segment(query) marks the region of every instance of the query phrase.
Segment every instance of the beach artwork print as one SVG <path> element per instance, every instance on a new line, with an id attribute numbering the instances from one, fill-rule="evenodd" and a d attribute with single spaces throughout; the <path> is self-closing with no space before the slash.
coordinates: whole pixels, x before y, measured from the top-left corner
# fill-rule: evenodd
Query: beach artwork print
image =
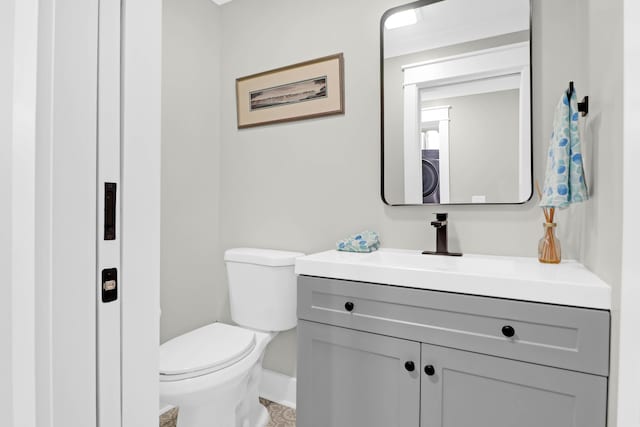
<path id="1" fill-rule="evenodd" d="M 276 87 L 255 91 L 250 93 L 250 105 L 251 111 L 307 101 L 327 96 L 327 80 L 326 76 L 320 77 L 299 82 L 291 83 Z"/>
<path id="2" fill-rule="evenodd" d="M 236 96 L 238 128 L 244 128 L 344 113 L 343 54 L 337 54 L 236 79 Z"/>

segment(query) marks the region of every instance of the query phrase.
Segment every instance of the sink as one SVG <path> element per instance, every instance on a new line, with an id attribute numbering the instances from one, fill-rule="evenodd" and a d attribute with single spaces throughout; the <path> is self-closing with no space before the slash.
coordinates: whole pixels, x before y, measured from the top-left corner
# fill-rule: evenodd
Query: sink
<path id="1" fill-rule="evenodd" d="M 424 255 L 419 251 L 382 248 L 373 253 L 355 253 L 330 250 L 298 258 L 295 267 L 296 274 L 435 290 L 468 294 L 609 310 L 611 306 L 611 291 L 609 286 L 580 263 L 575 261 L 564 261 L 558 265 L 540 264 L 536 258 L 495 256 L 466 254 L 462 257 Z"/>
<path id="2" fill-rule="evenodd" d="M 448 272 L 457 271 L 473 271 L 479 273 L 484 271 L 490 272 L 492 267 L 488 261 L 489 257 L 482 258 L 468 255 L 462 258 L 456 257 L 442 256 L 424 255 L 417 251 L 408 251 L 389 249 L 384 249 L 380 251 L 370 253 L 371 257 L 366 260 L 358 260 L 358 262 L 369 263 L 392 268 L 422 270 L 428 270 Z"/>

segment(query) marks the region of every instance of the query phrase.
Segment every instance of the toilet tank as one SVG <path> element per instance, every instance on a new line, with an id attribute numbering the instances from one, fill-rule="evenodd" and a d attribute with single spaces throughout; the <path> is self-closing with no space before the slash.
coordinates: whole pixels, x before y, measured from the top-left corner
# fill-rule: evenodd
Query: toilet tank
<path id="1" fill-rule="evenodd" d="M 296 309 L 297 305 L 297 285 L 294 270 L 295 259 L 305 254 L 301 253 L 267 249 L 240 248 L 226 250 L 224 258 L 228 277 L 231 316 L 234 322 L 241 326 L 264 331 L 284 331 L 296 327 L 297 321 Z"/>

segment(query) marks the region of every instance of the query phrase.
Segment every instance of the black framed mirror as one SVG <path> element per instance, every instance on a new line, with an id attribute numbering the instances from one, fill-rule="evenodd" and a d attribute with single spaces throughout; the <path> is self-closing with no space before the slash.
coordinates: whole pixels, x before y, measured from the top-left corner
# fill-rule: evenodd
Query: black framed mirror
<path id="1" fill-rule="evenodd" d="M 527 202 L 533 194 L 532 174 L 531 89 L 531 16 L 529 0 L 422 0 L 391 9 L 384 13 L 380 23 L 381 43 L 381 160 L 382 174 L 381 193 L 383 201 L 390 205 L 454 204 L 518 204 Z"/>

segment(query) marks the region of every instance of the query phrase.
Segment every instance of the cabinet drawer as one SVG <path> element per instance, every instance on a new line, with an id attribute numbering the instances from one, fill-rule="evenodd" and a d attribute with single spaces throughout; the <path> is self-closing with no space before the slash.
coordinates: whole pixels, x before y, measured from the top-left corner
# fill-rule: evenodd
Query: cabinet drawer
<path id="1" fill-rule="evenodd" d="M 608 311 L 561 306 L 392 286 L 304 276 L 298 278 L 298 318 L 448 347 L 599 375 L 608 376 L 609 356 L 609 330 L 610 316 Z"/>

